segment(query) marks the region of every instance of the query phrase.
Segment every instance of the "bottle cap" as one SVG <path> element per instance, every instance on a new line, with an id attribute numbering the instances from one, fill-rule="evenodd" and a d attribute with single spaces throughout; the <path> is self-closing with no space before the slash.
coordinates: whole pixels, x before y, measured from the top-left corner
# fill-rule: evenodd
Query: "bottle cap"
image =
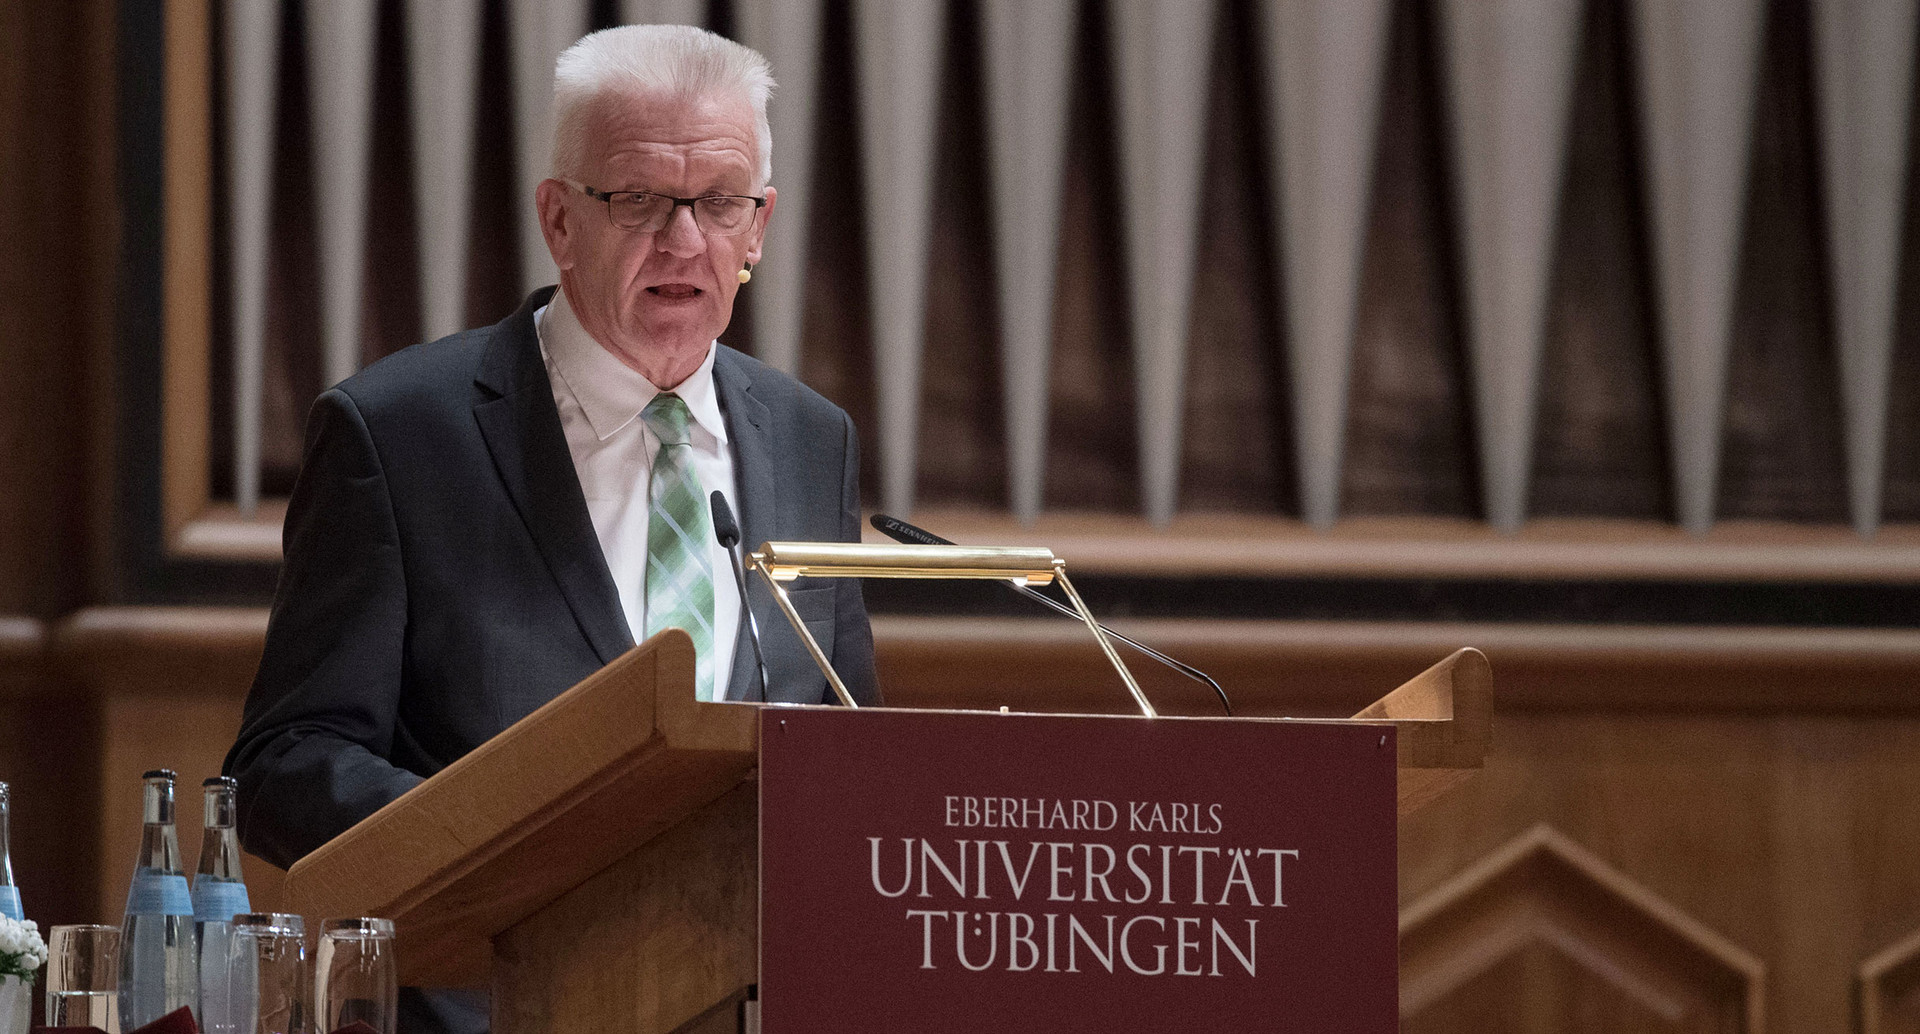
<path id="1" fill-rule="evenodd" d="M 170 781 L 177 781 L 177 775 L 173 770 L 167 769 L 156 769 L 145 772 L 142 777 L 144 779 L 164 779 Z"/>
<path id="2" fill-rule="evenodd" d="M 223 776 L 214 776 L 203 780 L 202 787 L 217 787 L 222 786 L 232 788 L 237 788 L 237 780 L 231 777 Z"/>

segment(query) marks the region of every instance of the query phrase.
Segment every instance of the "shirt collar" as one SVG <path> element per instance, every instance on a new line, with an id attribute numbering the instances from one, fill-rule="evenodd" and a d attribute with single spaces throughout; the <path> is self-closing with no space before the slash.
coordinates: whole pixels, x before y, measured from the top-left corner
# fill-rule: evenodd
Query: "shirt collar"
<path id="1" fill-rule="evenodd" d="M 589 335 L 572 311 L 564 289 L 558 289 L 536 318 L 540 345 L 550 365 L 578 401 L 597 439 L 605 441 L 631 423 L 661 390 Z M 724 445 L 729 439 L 720 410 L 712 372 L 718 345 L 713 342 L 699 368 L 671 390 L 684 401 L 694 422 Z"/>

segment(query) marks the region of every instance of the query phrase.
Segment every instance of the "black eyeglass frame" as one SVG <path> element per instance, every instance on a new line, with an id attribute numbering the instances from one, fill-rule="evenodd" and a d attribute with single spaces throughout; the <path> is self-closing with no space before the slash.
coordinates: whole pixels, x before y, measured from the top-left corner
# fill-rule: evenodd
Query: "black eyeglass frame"
<path id="1" fill-rule="evenodd" d="M 605 191 L 568 180 L 561 180 L 565 185 L 607 205 L 610 224 L 627 232 L 660 232 L 660 230 L 646 231 L 621 226 L 612 216 L 612 204 L 616 198 L 633 196 L 659 198 L 671 201 L 672 205 L 661 229 L 671 224 L 674 211 L 684 205 L 693 213 L 696 227 L 707 236 L 738 236 L 751 230 L 757 218 L 758 211 L 767 205 L 766 196 L 734 195 L 706 195 L 694 197 L 675 197 L 650 191 Z M 756 216 L 748 220 L 741 229 L 731 232 L 712 232 L 701 225 L 696 202 L 714 200 L 739 200 L 752 202 Z"/>

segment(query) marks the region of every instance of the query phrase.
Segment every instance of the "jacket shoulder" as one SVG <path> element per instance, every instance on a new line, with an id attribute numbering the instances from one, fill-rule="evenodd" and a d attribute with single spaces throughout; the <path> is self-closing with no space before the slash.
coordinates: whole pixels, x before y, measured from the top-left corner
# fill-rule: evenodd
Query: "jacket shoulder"
<path id="1" fill-rule="evenodd" d="M 335 389 L 345 394 L 365 413 L 382 413 L 398 406 L 417 408 L 424 404 L 471 403 L 475 377 L 500 328 L 496 326 L 463 331 L 437 340 L 408 346 L 377 361 L 339 383 Z"/>
<path id="2" fill-rule="evenodd" d="M 836 424 L 851 420 L 840 407 L 793 377 L 751 356 L 722 344 L 717 362 L 731 364 L 734 373 L 750 385 L 754 396 L 771 409 L 784 411 L 803 421 L 822 421 Z"/>

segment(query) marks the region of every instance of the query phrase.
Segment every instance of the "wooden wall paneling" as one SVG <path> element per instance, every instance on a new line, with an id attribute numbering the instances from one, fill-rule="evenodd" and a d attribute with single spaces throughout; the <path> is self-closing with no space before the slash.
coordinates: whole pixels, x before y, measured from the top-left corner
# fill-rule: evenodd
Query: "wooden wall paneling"
<path id="1" fill-rule="evenodd" d="M 1384 73 L 1389 6 L 1386 0 L 1270 0 L 1258 6 L 1268 89 L 1266 141 L 1279 182 L 1279 243 L 1299 495 L 1303 517 L 1315 527 L 1330 527 L 1338 515 L 1349 387 L 1361 268 Z"/>
<path id="2" fill-rule="evenodd" d="M 0 526 L 8 530 L 0 538 L 0 611 L 27 611 L 35 606 L 33 583 L 42 530 L 38 507 L 27 502 L 33 496 L 18 489 L 39 477 L 34 450 L 27 448 L 0 449 Z M 9 183 L 29 183 L 35 148 L 26 127 L 32 123 L 29 113 L 36 107 L 31 60 L 34 53 L 31 9 L 22 4 L 0 5 L 0 174 Z M 24 343 L 36 339 L 30 331 L 39 317 L 34 294 L 24 284 L 30 267 L 29 248 L 11 247 L 0 250 L 0 357 L 11 369 L 20 370 Z M 0 377 L 0 439 L 26 442 L 28 403 L 38 387 L 30 376 Z M 32 231 L 36 206 L 25 189 L 0 193 L 0 231 L 9 241 L 26 239 Z"/>
<path id="3" fill-rule="evenodd" d="M 104 0 L 67 3 L 7 4 L 0 15 L 0 184 L 0 362 L 0 517 L 0 612 L 49 616 L 84 600 L 90 590 L 89 539 L 108 520 L 98 492 L 110 427 L 99 424 L 110 397 L 105 374 L 116 310 L 113 256 L 118 224 L 115 153 L 116 49 L 114 43 L 115 5 Z"/>
<path id="4" fill-rule="evenodd" d="M 1530 579 L 1584 582 L 1614 579 L 1679 583 L 1767 583 L 1898 586 L 1920 580 L 1920 525 L 1887 526 L 1870 542 L 1846 528 L 1760 521 L 1726 521 L 1702 537 L 1674 527 L 1629 520 L 1560 518 L 1534 520 L 1516 535 L 1497 532 L 1474 520 L 1427 517 L 1352 517 L 1324 533 L 1282 516 L 1188 513 L 1160 529 L 1135 516 L 1048 513 L 1029 526 L 973 509 L 931 511 L 926 523 L 958 540 L 1044 546 L 1073 561 L 1075 572 L 1164 577 Z"/>
<path id="5" fill-rule="evenodd" d="M 422 339 L 434 340 L 462 329 L 466 324 L 468 259 L 474 180 L 476 90 L 481 56 L 480 39 L 484 0 L 408 0 L 406 11 L 410 95 L 413 136 L 414 205 L 417 216 Z"/>
<path id="6" fill-rule="evenodd" d="M 140 807 L 141 773 L 154 768 L 173 768 L 178 774 L 178 836 L 189 865 L 198 857 L 201 836 L 200 781 L 218 773 L 239 728 L 241 707 L 256 667 L 264 635 L 266 612 L 248 609 L 180 608 L 105 608 L 79 611 L 52 630 L 52 661 L 96 701 L 100 742 L 90 755 L 100 796 L 91 831 L 100 873 L 87 913 L 61 917 L 60 922 L 115 922 L 123 910 L 127 885 L 141 836 Z M 244 859 L 252 906 L 263 912 L 279 906 L 280 870 L 250 855 Z"/>
<path id="7" fill-rule="evenodd" d="M 1920 520 L 1920 392 L 1898 391 L 1891 393 L 1889 401 L 1888 452 L 1885 458 L 1885 486 L 1881 509 L 1884 520 L 1908 522 Z M 1920 384 L 1920 336 L 1904 329 L 1917 325 L 1904 316 L 1909 311 L 1920 313 L 1920 289 L 1901 292 L 1912 300 L 1902 301 L 1902 331 L 1895 343 L 1890 368 L 1890 381 L 1897 385 Z M 1909 261 L 1906 265 L 1908 283 L 1920 284 L 1920 261 Z M 1908 227 L 1920 227 L 1920 205 L 1910 206 Z M 1910 236 L 1912 252 L 1920 255 L 1920 231 Z"/>
<path id="8" fill-rule="evenodd" d="M 377 0 L 308 0 L 305 6 L 309 81 L 308 94 L 313 116 L 316 201 L 318 209 L 323 384 L 329 386 L 351 375 L 360 365 L 367 202 L 372 171 L 370 166 Z"/>
<path id="9" fill-rule="evenodd" d="M 231 300 L 233 412 L 232 451 L 234 499 L 243 516 L 250 516 L 259 499 L 265 367 L 269 237 L 273 208 L 273 161 L 280 44 L 280 5 L 272 0 L 230 0 L 225 11 L 227 211 Z"/>
<path id="10" fill-rule="evenodd" d="M 1860 964 L 1858 981 L 1860 1034 L 1883 1034 L 1920 1029 L 1920 930 L 1872 955 Z"/>
<path id="11" fill-rule="evenodd" d="M 462 327 L 488 324 L 512 314 L 524 298 L 520 253 L 523 214 L 518 191 L 519 139 L 515 117 L 517 81 L 511 14 L 506 3 L 484 0 L 477 46 L 478 113 L 474 144 L 476 158 L 474 165 L 473 199 L 470 210 L 472 240 L 466 259 L 469 279 Z"/>
<path id="12" fill-rule="evenodd" d="M 1588 3 L 1574 78 L 1565 168 L 1555 235 L 1527 511 L 1530 517 L 1601 516 L 1670 523 L 1673 513 L 1654 324 L 1654 305 L 1640 184 L 1629 55 L 1632 50 L 1625 2 Z"/>
<path id="13" fill-rule="evenodd" d="M 1176 500 L 1181 511 L 1298 514 L 1288 363 L 1283 344 L 1279 247 L 1274 243 L 1278 179 L 1268 175 L 1268 152 L 1261 135 L 1267 96 L 1257 21 L 1251 4 L 1222 4 L 1210 47 L 1199 194 L 1205 201 L 1198 219 L 1188 323 Z"/>
<path id="14" fill-rule="evenodd" d="M 312 401 L 323 389 L 325 301 L 321 286 L 321 211 L 311 200 L 318 197 L 318 159 L 313 155 L 318 143 L 306 24 L 301 4 L 284 5 L 277 57 L 271 179 L 272 204 L 268 217 L 267 289 L 259 428 L 259 504 L 242 516 L 261 519 L 265 505 L 289 494 L 303 456 L 303 427 Z M 304 199 L 301 203 L 282 203 L 283 197 Z"/>
<path id="15" fill-rule="evenodd" d="M 1463 269 L 1483 495 L 1488 518 L 1497 529 L 1515 531 L 1524 520 L 1532 458 L 1550 272 L 1581 11 L 1579 0 L 1453 0 L 1440 6 L 1456 143 L 1453 148 L 1465 263 Z"/>
<path id="16" fill-rule="evenodd" d="M 210 486 L 210 425 L 213 225 L 212 50 L 210 6 L 205 0 L 175 0 L 166 7 L 164 142 L 166 157 L 163 267 L 165 278 L 163 317 L 162 493 L 163 537 L 171 546 L 206 509 Z"/>
<path id="17" fill-rule="evenodd" d="M 1345 455 L 1341 472 L 1342 514 L 1425 514 L 1480 518 L 1466 356 L 1460 333 L 1443 132 L 1445 116 L 1433 61 L 1440 48 L 1432 10 L 1425 4 L 1393 4 L 1388 29 L 1388 52 L 1380 111 L 1381 127 L 1369 207 L 1348 403 Z"/>
<path id="18" fill-rule="evenodd" d="M 1176 508 L 1184 402 L 1187 337 L 1201 202 L 1199 192 L 1216 3 L 1174 0 L 1141 0 L 1117 5 L 1112 11 L 1127 249 L 1142 499 L 1147 517 L 1160 524 L 1171 519 Z"/>
<path id="19" fill-rule="evenodd" d="M 768 110 L 774 146 L 777 224 L 765 236 L 762 259 L 751 287 L 754 355 L 778 369 L 794 375 L 798 372 L 807 298 L 809 226 L 812 204 L 817 96 L 821 64 L 820 41 L 824 0 L 741 0 L 735 5 L 744 41 L 768 58 L 779 86 Z"/>
<path id="20" fill-rule="evenodd" d="M 1621 1016 L 1643 1011 L 1684 1030 L 1764 1032 L 1766 965 L 1759 959 L 1550 826 L 1536 825 L 1404 908 L 1401 914 L 1401 1011 L 1404 1029 L 1422 1030 L 1427 1013 L 1438 1011 L 1450 994 L 1520 951 L 1546 945 L 1604 982 L 1611 992 L 1638 1007 L 1630 1011 L 1616 1006 L 1579 1009 L 1564 1000 L 1550 1005 L 1566 1019 L 1597 1020 L 1596 1012 L 1614 1013 L 1616 1026 Z M 1519 999 L 1529 989 L 1508 987 L 1505 993 Z"/>
<path id="21" fill-rule="evenodd" d="M 1410 905 L 1452 885 L 1518 833 L 1543 821 L 1592 850 L 1644 891 L 1766 959 L 1774 1030 L 1842 1029 L 1859 961 L 1920 926 L 1920 834 L 1898 802 L 1920 798 L 1920 703 L 1910 690 L 1920 666 L 1920 633 L 1909 629 L 1743 629 L 1119 619 L 1119 627 L 1217 675 L 1245 714 L 1348 715 L 1464 644 L 1483 647 L 1499 676 L 1487 770 L 1410 821 L 1401 841 L 1401 899 Z M 196 853 L 195 780 L 215 771 L 230 743 L 265 630 L 263 610 L 117 608 L 83 611 L 53 629 L 47 694 L 70 683 L 98 714 L 55 695 L 44 712 L 69 724 L 33 726 L 37 741 L 98 721 L 100 743 L 70 750 L 77 772 L 45 771 L 32 799 L 61 798 L 58 818 L 40 814 L 39 914 L 52 922 L 116 917 L 137 838 L 138 774 L 159 763 L 182 773 L 182 846 Z M 1639 965 L 1666 930 L 1586 867 L 1557 856 L 1509 866 L 1488 885 L 1513 888 L 1478 911 L 1456 899 L 1442 925 L 1479 930 L 1500 921 L 1560 938 L 1502 963 L 1409 1019 L 1408 1030 L 1451 1030 L 1561 992 L 1571 1013 L 1549 1011 L 1545 1029 L 1607 1029 L 1610 1021 L 1660 1018 L 1595 971 L 1617 963 L 1651 1002 L 1682 1002 L 1684 1030 L 1712 1012 L 1698 1002 L 1717 971 L 1685 968 L 1700 953 L 1683 935 L 1657 964 Z M 1125 712 L 1128 698 L 1083 630 L 1064 620 L 879 617 L 874 622 L 882 676 L 894 704 Z M 1168 714 L 1217 714 L 1210 692 L 1172 674 L 1141 667 L 1150 695 Z M 38 624 L 0 621 L 0 687 L 24 650 L 32 660 Z M 248 860 L 256 906 L 277 904 L 277 871 Z M 0 765 L 15 748 L 0 733 Z M 1745 1000 L 1724 988 L 1711 1002 Z M 71 848 L 57 837 L 77 828 Z"/>
<path id="22" fill-rule="evenodd" d="M 1543 821 L 1599 853 L 1642 886 L 1766 961 L 1769 1029 L 1784 1031 L 1851 1029 L 1859 962 L 1911 932 L 1920 918 L 1920 875 L 1909 862 L 1920 850 L 1920 835 L 1905 804 L 1920 791 L 1920 723 L 1911 707 L 1875 714 L 1824 707 L 1822 697 L 1846 695 L 1858 679 L 1843 669 L 1793 674 L 1798 704 L 1779 709 L 1737 696 L 1721 711 L 1674 712 L 1646 701 L 1653 681 L 1641 675 L 1615 681 L 1636 691 L 1632 697 L 1586 710 L 1546 713 L 1503 707 L 1496 716 L 1494 749 L 1480 778 L 1402 826 L 1401 901 L 1414 902 L 1493 850 L 1516 832 Z M 1693 680 L 1676 672 L 1660 681 L 1677 689 Z M 1617 1030 L 1600 1017 L 1579 1026 Z"/>
<path id="23" fill-rule="evenodd" d="M 513 88 L 515 195 L 508 203 L 518 223 L 521 293 L 558 281 L 557 274 L 540 229 L 534 203 L 535 189 L 551 172 L 551 107 L 554 66 L 559 54 L 585 34 L 589 27 L 590 0 L 508 0 Z"/>
<path id="24" fill-rule="evenodd" d="M 1893 390 L 1888 399 L 1887 441 L 1881 511 L 1884 522 L 1908 522 L 1920 520 L 1920 391 Z M 1895 326 L 1889 363 L 1891 385 L 1903 387 L 1920 381 L 1920 310 L 1920 204 L 1905 205 L 1900 233 L 1900 274 L 1895 297 Z M 1908 105 L 1906 134 L 1909 141 L 1909 165 L 1905 180 L 1909 198 L 1920 185 L 1920 162 L 1913 161 L 1913 141 L 1920 140 L 1920 91 L 1916 91 L 1916 102 Z"/>
<path id="25" fill-rule="evenodd" d="M 1081 511 L 1139 512 L 1135 370 L 1130 360 L 1127 291 L 1127 249 L 1122 213 L 1113 200 L 1122 194 L 1114 55 L 1111 46 L 1113 13 L 1102 3 L 1082 5 L 1082 25 L 1075 44 L 1069 103 L 1069 134 L 1062 192 L 1061 243 L 1053 324 L 1055 330 L 1049 391 L 1043 497 Z"/>
<path id="26" fill-rule="evenodd" d="M 986 63 L 983 69 L 989 118 L 996 267 L 1000 314 L 1008 475 L 1012 513 L 1023 522 L 1037 518 L 1042 504 L 1055 293 L 1068 128 L 1067 123 L 1078 0 L 988 0 L 983 9 Z"/>
<path id="27" fill-rule="evenodd" d="M 861 447 L 862 505 L 876 506 L 880 488 L 874 314 L 870 300 L 867 227 L 873 222 L 865 186 L 854 12 L 850 1 L 821 2 L 818 67 L 812 111 L 814 157 L 805 173 L 814 188 L 807 190 L 805 225 L 797 227 L 805 236 L 804 287 L 798 312 L 802 321 L 797 377 L 847 412 L 856 425 Z M 748 318 L 758 322 L 758 300 L 750 300 Z M 769 229 L 770 242 L 781 230 Z"/>
<path id="28" fill-rule="evenodd" d="M 854 6 L 861 135 L 861 155 L 866 194 L 869 301 L 872 311 L 879 441 L 880 503 L 896 515 L 912 512 L 918 458 L 921 360 L 926 327 L 927 268 L 930 240 L 932 168 L 946 29 L 945 5 L 935 0 L 857 0 Z"/>
<path id="29" fill-rule="evenodd" d="M 704 25 L 708 6 L 705 0 L 621 0 L 620 15 L 622 24 L 659 24 Z"/>
<path id="30" fill-rule="evenodd" d="M 1895 316 L 1895 291 L 1900 279 L 1908 164 L 1909 107 L 1913 92 L 1916 7 L 1914 0 L 1813 0 L 1812 9 L 1828 235 L 1829 266 L 1845 408 L 1850 512 L 1856 530 L 1869 535 L 1880 523 Z"/>
<path id="31" fill-rule="evenodd" d="M 1011 445 L 1005 412 L 1006 380 L 995 279 L 994 191 L 990 171 L 989 116 L 982 81 L 987 61 L 981 12 L 963 5 L 947 4 L 934 140 L 925 299 L 920 364 L 914 496 L 916 511 L 935 504 L 982 507 L 1004 512 L 1009 498 L 1008 458 Z"/>
<path id="32" fill-rule="evenodd" d="M 1731 0 L 1709 3 L 1680 0 L 1637 0 L 1634 10 L 1654 240 L 1675 496 L 1682 524 L 1703 532 L 1713 521 L 1720 466 L 1729 337 L 1742 228 L 1764 5 L 1758 0 Z"/>
<path id="33" fill-rule="evenodd" d="M 1847 452 L 1840 373 L 1823 258 L 1815 70 L 1810 43 L 1810 13 L 1803 5 L 1771 5 L 1762 42 L 1738 279 L 1729 348 L 1716 509 L 1719 519 L 1773 519 L 1849 527 Z"/>
<path id="34" fill-rule="evenodd" d="M 1462 646 L 1480 647 L 1495 668 L 1494 748 L 1505 752 L 1506 720 L 1517 714 L 1629 713 L 1655 720 L 1681 715 L 1771 715 L 1805 712 L 1856 717 L 1864 721 L 1913 715 L 1920 706 L 1910 690 L 1920 666 L 1920 632 L 1873 630 L 1495 624 L 1491 623 L 1286 621 L 1113 617 L 1112 626 L 1212 674 L 1232 696 L 1237 714 L 1345 718 Z M 891 702 L 906 706 L 1126 713 L 1130 706 L 1123 687 L 1082 629 L 1054 619 L 882 616 L 874 618 L 879 672 Z M 1128 662 L 1162 713 L 1204 715 L 1220 713 L 1210 690 L 1158 666 Z"/>
<path id="35" fill-rule="evenodd" d="M 412 49 L 406 0 L 376 0 L 370 92 L 373 116 L 369 145 L 367 198 L 363 240 L 363 303 L 353 359 L 354 369 L 379 361 L 401 349 L 424 340 L 425 299 L 422 273 L 426 267 L 423 214 L 418 203 L 417 152 L 424 134 L 415 130 Z M 477 39 L 468 60 L 478 63 Z M 471 181 L 462 196 L 471 205 Z M 465 227 L 463 240 L 471 240 L 471 227 Z M 476 122 L 469 112 L 468 135 Z M 301 412 L 303 445 L 306 412 Z M 471 160 L 466 170 L 471 180 Z"/>
<path id="36" fill-rule="evenodd" d="M 92 889 L 97 879 L 88 819 L 98 808 L 92 768 L 97 749 L 93 715 L 84 698 L 46 662 L 46 624 L 22 615 L 0 615 L 0 778 L 11 790 L 11 858 L 26 917 L 46 926 L 90 910 Z"/>

